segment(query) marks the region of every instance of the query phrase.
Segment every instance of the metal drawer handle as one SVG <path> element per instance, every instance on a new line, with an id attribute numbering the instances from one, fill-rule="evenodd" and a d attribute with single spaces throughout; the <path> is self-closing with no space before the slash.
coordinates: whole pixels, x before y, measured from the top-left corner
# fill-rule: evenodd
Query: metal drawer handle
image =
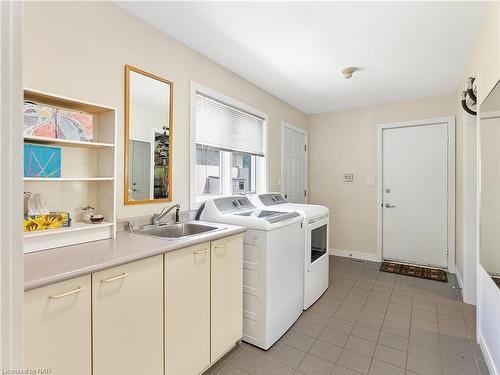
<path id="1" fill-rule="evenodd" d="M 198 255 L 208 252 L 208 250 L 206 247 L 205 249 L 197 251 L 192 252 L 196 255 Z"/>
<path id="2" fill-rule="evenodd" d="M 223 248 L 227 247 L 228 244 L 226 243 L 223 244 L 215 246 L 215 249 Z"/>
<path id="3" fill-rule="evenodd" d="M 128 273 L 125 272 L 120 275 L 106 279 L 102 279 L 101 282 L 106 283 L 107 283 L 118 280 L 124 278 L 128 276 Z"/>
<path id="4" fill-rule="evenodd" d="M 70 291 L 59 294 L 53 295 L 49 295 L 49 298 L 53 299 L 57 299 L 74 294 L 79 293 L 85 289 L 82 287 L 77 287 L 79 288 Z"/>

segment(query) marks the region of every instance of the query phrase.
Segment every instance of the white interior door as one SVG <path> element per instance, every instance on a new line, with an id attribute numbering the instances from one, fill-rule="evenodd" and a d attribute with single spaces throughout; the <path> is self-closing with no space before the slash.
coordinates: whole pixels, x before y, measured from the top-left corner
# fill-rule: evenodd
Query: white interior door
<path id="1" fill-rule="evenodd" d="M 282 191 L 290 202 L 299 203 L 305 203 L 307 191 L 306 190 L 306 136 L 304 132 L 296 130 L 290 127 L 285 125 L 283 134 L 284 138 L 283 143 L 284 150 L 283 161 L 283 166 Z"/>
<path id="2" fill-rule="evenodd" d="M 382 135 L 382 188 L 383 220 L 382 235 L 383 259 L 392 260 L 416 264 L 447 268 L 448 250 L 448 141 L 447 123 L 384 129 Z"/>

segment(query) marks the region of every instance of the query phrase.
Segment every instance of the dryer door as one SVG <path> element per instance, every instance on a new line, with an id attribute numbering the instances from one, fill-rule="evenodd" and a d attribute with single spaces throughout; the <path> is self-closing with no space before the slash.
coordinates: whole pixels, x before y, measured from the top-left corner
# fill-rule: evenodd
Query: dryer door
<path id="1" fill-rule="evenodd" d="M 323 218 L 309 221 L 307 233 L 306 252 L 306 259 L 308 271 L 309 270 L 313 269 L 316 262 L 323 257 L 328 255 L 328 227 L 329 221 L 327 216 Z"/>

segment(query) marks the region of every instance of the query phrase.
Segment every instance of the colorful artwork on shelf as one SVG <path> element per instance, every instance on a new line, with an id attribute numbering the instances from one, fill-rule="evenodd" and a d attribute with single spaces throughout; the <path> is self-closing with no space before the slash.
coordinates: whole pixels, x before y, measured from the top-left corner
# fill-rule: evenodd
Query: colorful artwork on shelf
<path id="1" fill-rule="evenodd" d="M 23 121 L 24 125 L 23 134 L 25 136 L 36 136 L 52 138 L 56 138 L 56 109 L 52 107 L 38 104 L 33 102 L 25 101 L 23 109 Z"/>
<path id="2" fill-rule="evenodd" d="M 24 177 L 57 178 L 61 177 L 61 148 L 30 144 L 24 144 Z"/>
<path id="3" fill-rule="evenodd" d="M 93 141 L 93 115 L 88 113 L 73 111 L 58 109 L 56 117 L 56 137 L 62 139 L 81 141 Z"/>
<path id="4" fill-rule="evenodd" d="M 24 232 L 41 231 L 39 230 L 55 229 L 67 227 L 70 227 L 71 221 L 69 213 L 63 212 L 51 212 L 47 214 L 31 215 L 25 215 L 24 220 Z"/>

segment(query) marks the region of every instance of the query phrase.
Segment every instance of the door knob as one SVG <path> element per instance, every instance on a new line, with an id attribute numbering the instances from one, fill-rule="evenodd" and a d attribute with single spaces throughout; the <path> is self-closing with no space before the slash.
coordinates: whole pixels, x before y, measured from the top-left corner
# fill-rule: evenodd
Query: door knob
<path id="1" fill-rule="evenodd" d="M 387 208 L 394 208 L 398 206 L 394 205 L 393 205 L 389 203 L 386 203 L 385 206 Z"/>

